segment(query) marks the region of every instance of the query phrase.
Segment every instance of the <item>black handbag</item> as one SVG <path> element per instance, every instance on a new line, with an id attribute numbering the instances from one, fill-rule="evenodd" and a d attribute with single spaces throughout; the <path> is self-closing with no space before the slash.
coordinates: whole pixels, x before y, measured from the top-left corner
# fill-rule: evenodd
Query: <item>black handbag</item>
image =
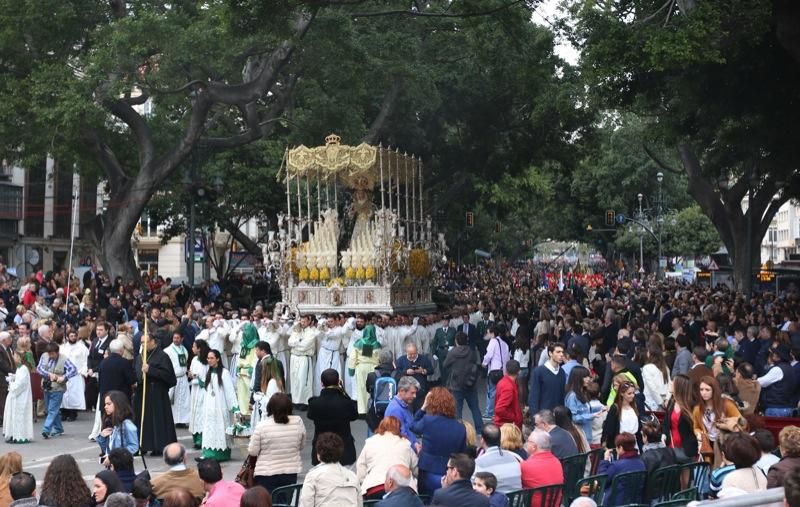
<path id="1" fill-rule="evenodd" d="M 504 374 L 502 367 L 497 370 L 492 370 L 488 372 L 488 378 L 492 385 L 496 385 L 502 378 Z M 502 351 L 502 346 L 499 344 L 500 348 L 501 364 L 504 365 L 505 361 L 503 360 Z M 499 338 L 495 338 L 499 342 Z"/>

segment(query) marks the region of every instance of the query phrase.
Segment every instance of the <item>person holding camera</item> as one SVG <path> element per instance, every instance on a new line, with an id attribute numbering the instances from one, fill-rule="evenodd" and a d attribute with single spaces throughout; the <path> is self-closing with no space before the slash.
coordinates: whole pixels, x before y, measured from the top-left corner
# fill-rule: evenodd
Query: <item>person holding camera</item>
<path id="1" fill-rule="evenodd" d="M 339 462 L 346 467 L 356 462 L 356 452 L 350 426 L 351 422 L 358 419 L 357 403 L 349 397 L 343 388 L 338 371 L 334 369 L 326 369 L 321 375 L 322 389 L 319 396 L 310 398 L 308 406 L 308 418 L 314 422 L 315 431 L 312 443 L 312 466 L 320 463 L 315 449 L 318 436 L 327 432 L 334 433 L 341 437 L 344 444 L 344 450 Z"/>
<path id="2" fill-rule="evenodd" d="M 410 376 L 414 378 L 419 382 L 420 386 L 417 396 L 413 404 L 412 412 L 416 412 L 421 407 L 428 390 L 427 378 L 433 371 L 433 365 L 427 355 L 419 355 L 417 345 L 410 341 L 405 348 L 406 354 L 397 358 L 395 362 L 395 378 L 399 378 L 405 376 Z"/>
<path id="3" fill-rule="evenodd" d="M 42 378 L 42 386 L 44 393 L 44 402 L 47 412 L 45 421 L 42 431 L 43 438 L 48 439 L 53 436 L 58 436 L 64 433 L 60 413 L 61 406 L 66 387 L 67 381 L 77 374 L 77 369 L 67 357 L 59 352 L 59 345 L 54 342 L 49 342 L 46 347 L 46 353 L 41 356 L 38 364 L 37 371 Z"/>

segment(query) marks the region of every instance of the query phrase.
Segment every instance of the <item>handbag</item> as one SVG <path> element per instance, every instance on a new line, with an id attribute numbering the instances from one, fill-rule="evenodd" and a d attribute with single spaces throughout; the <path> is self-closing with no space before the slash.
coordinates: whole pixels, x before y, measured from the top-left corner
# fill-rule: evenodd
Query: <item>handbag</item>
<path id="1" fill-rule="evenodd" d="M 503 368 L 496 370 L 492 370 L 488 372 L 488 378 L 492 385 L 496 385 L 502 378 L 504 374 L 503 372 Z M 502 353 L 502 346 L 500 345 L 500 352 L 501 364 L 504 364 Z M 499 338 L 495 338 L 499 342 Z"/>
<path id="2" fill-rule="evenodd" d="M 236 476 L 235 481 L 240 484 L 246 489 L 253 487 L 254 483 L 254 471 L 257 457 L 248 455 L 245 459 L 239 471 Z"/>

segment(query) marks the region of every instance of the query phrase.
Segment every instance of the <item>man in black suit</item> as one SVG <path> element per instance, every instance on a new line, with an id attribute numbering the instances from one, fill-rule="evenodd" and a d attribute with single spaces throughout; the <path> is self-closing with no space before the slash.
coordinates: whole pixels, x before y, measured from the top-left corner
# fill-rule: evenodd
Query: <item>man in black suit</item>
<path id="1" fill-rule="evenodd" d="M 451 454 L 448 463 L 446 473 L 442 482 L 443 487 L 434 492 L 431 505 L 435 505 L 447 507 L 490 507 L 489 497 L 474 490 L 471 482 L 471 478 L 475 470 L 475 462 L 467 454 Z"/>
<path id="2" fill-rule="evenodd" d="M 322 389 L 319 396 L 309 399 L 307 417 L 314 422 L 315 430 L 311 448 L 315 449 L 318 436 L 323 433 L 330 432 L 337 434 L 342 438 L 345 447 L 340 463 L 346 467 L 356 462 L 356 452 L 350 426 L 351 421 L 358 419 L 357 405 L 355 400 L 350 399 L 342 387 L 339 376 L 338 371 L 333 369 L 327 369 L 322 372 L 321 377 Z M 319 462 L 316 453 L 312 451 L 312 465 L 316 466 Z"/>
<path id="3" fill-rule="evenodd" d="M 95 330 L 96 338 L 92 340 L 87 361 L 86 386 L 85 390 L 86 406 L 91 408 L 96 403 L 98 392 L 98 381 L 95 377 L 94 373 L 98 371 L 100 364 L 103 360 L 108 349 L 112 339 L 109 335 L 109 328 L 106 322 L 102 321 L 97 323 Z"/>
<path id="4" fill-rule="evenodd" d="M 90 287 L 92 281 L 96 279 L 98 274 L 96 264 L 92 264 L 90 269 L 85 272 L 83 276 L 83 288 L 85 289 Z"/>
<path id="5" fill-rule="evenodd" d="M 483 337 L 480 335 L 476 326 L 470 323 L 470 316 L 468 312 L 464 312 L 462 315 L 462 322 L 456 330 L 463 332 L 468 338 L 468 343 L 471 349 L 475 351 L 478 350 L 478 346 Z"/>

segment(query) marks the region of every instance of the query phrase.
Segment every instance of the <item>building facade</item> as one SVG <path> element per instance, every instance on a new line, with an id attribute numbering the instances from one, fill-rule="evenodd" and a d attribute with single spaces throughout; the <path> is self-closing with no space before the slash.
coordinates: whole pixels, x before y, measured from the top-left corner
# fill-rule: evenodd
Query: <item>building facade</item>
<path id="1" fill-rule="evenodd" d="M 791 256 L 796 256 L 800 251 L 800 202 L 790 201 L 783 204 L 773 219 L 768 230 L 761 243 L 761 264 L 771 261 L 776 264 L 791 260 Z"/>

